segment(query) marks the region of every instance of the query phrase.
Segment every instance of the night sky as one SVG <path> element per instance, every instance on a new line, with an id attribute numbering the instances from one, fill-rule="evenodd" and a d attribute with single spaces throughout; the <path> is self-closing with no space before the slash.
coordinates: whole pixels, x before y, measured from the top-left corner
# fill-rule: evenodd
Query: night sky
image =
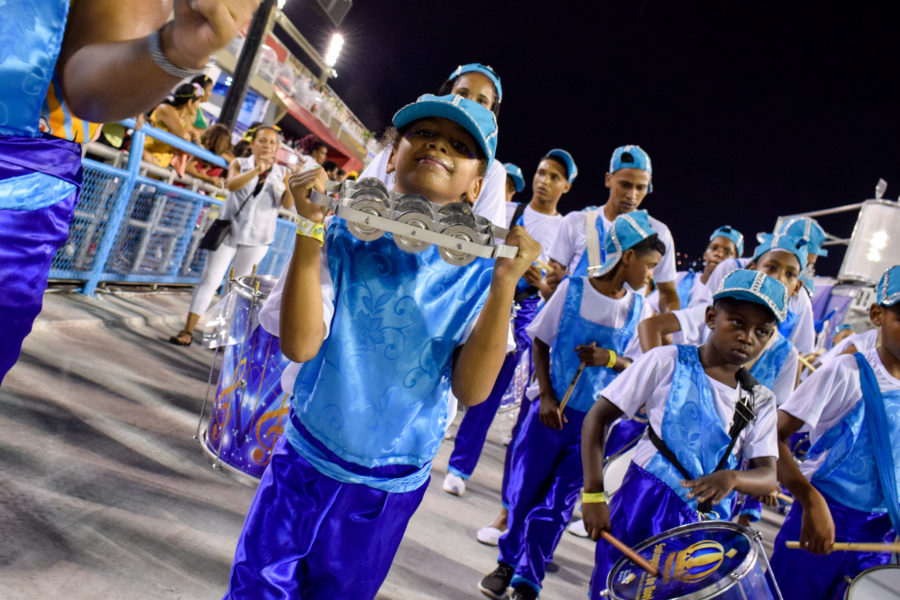
<path id="1" fill-rule="evenodd" d="M 897 90 L 900 21 L 885 9 L 857 1 L 839 7 L 786 7 L 781 3 L 745 2 L 700 3 L 653 0 L 630 2 L 412 2 L 393 0 L 357 0 L 339 29 L 346 41 L 331 85 L 370 129 L 381 133 L 395 110 L 424 92 L 434 92 L 458 64 L 477 61 L 491 65 L 503 79 L 504 97 L 501 107 L 498 159 L 522 166 L 529 183 L 539 158 L 553 146 L 570 150 L 579 166 L 579 177 L 559 205 L 562 213 L 607 200 L 603 179 L 613 147 L 628 143 L 640 144 L 652 157 L 654 191 L 641 206 L 671 227 L 678 250 L 699 257 L 713 228 L 726 222 L 742 230 L 751 253 L 756 232 L 770 230 L 777 215 L 819 209 L 870 199 L 879 176 L 889 181 L 886 198 L 900 195 L 900 119 Z M 313 0 L 290 0 L 285 12 L 323 53 L 334 27 L 308 7 Z M 849 236 L 856 213 L 819 219 L 830 233 Z M 819 273 L 836 274 L 842 252 L 832 252 L 832 259 L 820 262 Z M 527 202 L 531 185 L 516 198 Z"/>

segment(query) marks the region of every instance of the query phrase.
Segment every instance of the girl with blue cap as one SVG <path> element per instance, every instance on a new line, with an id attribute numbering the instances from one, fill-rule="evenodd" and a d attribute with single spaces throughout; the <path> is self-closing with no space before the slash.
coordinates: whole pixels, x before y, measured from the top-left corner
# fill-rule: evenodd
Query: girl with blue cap
<path id="1" fill-rule="evenodd" d="M 900 529 L 900 501 L 897 490 L 900 479 L 900 265 L 884 272 L 876 287 L 876 302 L 869 309 L 869 317 L 882 336 L 878 346 L 855 354 L 844 354 L 824 364 L 801 384 L 778 412 L 779 461 L 778 479 L 796 499 L 776 539 L 771 565 L 784 598 L 844 598 L 846 583 L 867 568 L 891 562 L 890 552 L 834 552 L 834 542 L 893 542 Z M 811 446 L 805 461 L 798 466 L 786 444 L 791 436 L 802 428 L 810 433 Z M 788 549 L 784 542 L 799 539 L 800 549 Z"/>
<path id="2" fill-rule="evenodd" d="M 666 346 L 649 350 L 607 386 L 584 419 L 583 433 L 584 490 L 582 501 L 585 528 L 595 541 L 607 530 L 630 547 L 670 528 L 708 518 L 729 520 L 736 500 L 736 492 L 763 495 L 776 488 L 775 465 L 778 450 L 775 432 L 776 407 L 772 391 L 739 373 L 743 365 L 760 354 L 783 317 L 788 297 L 782 283 L 758 271 L 739 270 L 731 273 L 704 312 L 710 335 L 703 344 Z M 603 488 L 603 462 L 607 427 L 618 417 L 632 418 L 643 408 L 649 421 L 648 431 L 638 443 L 620 489 L 608 500 Z M 608 573 L 621 554 L 604 539 L 597 542 L 590 597 L 599 600 L 606 586 Z M 752 410 L 752 419 L 741 419 L 742 429 L 732 427 L 739 402 Z M 748 470 L 738 470 L 741 455 L 750 462 Z"/>
<path id="3" fill-rule="evenodd" d="M 438 95 L 458 95 L 480 104 L 498 116 L 503 91 L 500 78 L 490 66 L 477 63 L 470 63 L 456 67 L 440 88 Z M 505 195 L 507 171 L 499 161 L 491 160 L 484 178 L 481 192 L 473 202 L 473 211 L 501 227 L 505 226 Z M 391 189 L 393 182 L 393 176 L 388 170 L 389 149 L 385 149 L 375 156 L 360 175 L 359 178 L 372 177 L 380 179 Z"/>
<path id="4" fill-rule="evenodd" d="M 325 210 L 308 199 L 312 188 L 324 193 L 325 173 L 319 168 L 292 176 L 290 186 L 299 217 L 294 252 L 280 282 L 280 348 L 290 360 L 304 363 L 295 381 L 287 428 L 276 446 L 252 504 L 237 547 L 226 598 L 373 599 L 386 575 L 408 522 L 426 491 L 432 461 L 443 438 L 449 412 L 448 389 L 465 405 L 474 405 L 487 398 L 507 351 L 508 322 L 517 282 L 539 252 L 538 244 L 520 227 L 510 232 L 506 243 L 520 247 L 516 259 L 477 259 L 464 267 L 446 263 L 433 245 L 418 254 L 402 251 L 388 234 L 366 243 L 351 235 L 345 220 L 336 216 L 325 222 Z M 388 162 L 396 193 L 419 194 L 440 205 L 477 197 L 497 144 L 495 115 L 475 102 L 456 96 L 425 95 L 396 113 L 393 122 L 398 134 Z"/>
<path id="5" fill-rule="evenodd" d="M 581 449 L 581 427 L 583 419 L 599 392 L 641 354 L 636 332 L 637 323 L 652 312 L 643 297 L 631 290 L 642 288 L 649 280 L 665 249 L 651 226 L 646 211 L 637 211 L 617 217 L 606 241 L 606 261 L 592 276 L 566 278 L 526 330 L 532 338 L 536 376 L 540 390 L 540 400 L 529 407 L 511 452 L 511 467 L 507 496 L 509 500 L 508 530 L 499 540 L 498 567 L 482 579 L 479 589 L 491 598 L 501 598 L 510 584 L 514 587 L 513 599 L 535 598 L 540 591 L 546 568 L 573 510 L 582 482 Z M 580 373 L 575 386 L 569 385 L 576 373 Z"/>

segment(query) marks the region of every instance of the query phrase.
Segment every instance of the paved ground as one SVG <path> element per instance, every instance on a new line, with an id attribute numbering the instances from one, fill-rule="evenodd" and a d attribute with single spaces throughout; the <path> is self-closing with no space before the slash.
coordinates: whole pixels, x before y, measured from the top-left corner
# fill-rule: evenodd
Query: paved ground
<path id="1" fill-rule="evenodd" d="M 0 393 L 0 600 L 35 599 L 208 599 L 222 597 L 234 546 L 254 490 L 210 468 L 194 436 L 214 353 L 197 345 L 184 349 L 165 342 L 178 327 L 188 307 L 188 292 L 105 292 L 92 299 L 59 290 L 46 294 L 45 309 L 27 341 L 20 361 L 8 374 Z M 474 531 L 495 516 L 504 450 L 500 442 L 510 423 L 508 416 L 494 423 L 484 455 L 464 498 L 452 497 L 439 489 L 452 445 L 446 442 L 435 462 L 434 475 L 421 508 L 413 518 L 392 569 L 378 597 L 385 600 L 481 598 L 474 584 L 495 565 L 496 550 L 474 542 Z M 561 570 L 548 576 L 543 598 L 557 600 L 585 597 L 593 561 L 593 543 L 565 534 L 555 556 Z M 777 515 L 766 515 L 765 536 L 771 541 Z"/>

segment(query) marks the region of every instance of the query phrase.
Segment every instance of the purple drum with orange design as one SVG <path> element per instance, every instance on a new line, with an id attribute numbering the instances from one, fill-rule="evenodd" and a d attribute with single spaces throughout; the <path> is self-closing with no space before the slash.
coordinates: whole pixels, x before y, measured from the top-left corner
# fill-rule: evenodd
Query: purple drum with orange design
<path id="1" fill-rule="evenodd" d="M 278 338 L 265 331 L 258 323 L 258 312 L 277 280 L 270 276 L 251 275 L 238 278 L 231 288 L 233 307 L 228 328 L 228 344 L 225 350 L 210 418 L 202 439 L 204 450 L 215 460 L 212 465 L 259 479 L 269 462 L 275 443 L 284 430 L 290 405 L 290 391 L 283 391 L 281 384 L 281 375 L 290 362 L 281 352 Z"/>

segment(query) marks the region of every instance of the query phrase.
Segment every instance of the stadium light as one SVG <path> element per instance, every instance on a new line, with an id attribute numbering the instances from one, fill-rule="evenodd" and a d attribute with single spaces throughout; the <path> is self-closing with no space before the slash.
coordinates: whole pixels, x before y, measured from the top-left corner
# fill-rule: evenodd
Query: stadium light
<path id="1" fill-rule="evenodd" d="M 332 37 L 327 51 L 324 60 L 327 65 L 332 68 L 335 66 L 338 59 L 344 43 L 344 39 L 339 33 L 335 33 Z"/>

